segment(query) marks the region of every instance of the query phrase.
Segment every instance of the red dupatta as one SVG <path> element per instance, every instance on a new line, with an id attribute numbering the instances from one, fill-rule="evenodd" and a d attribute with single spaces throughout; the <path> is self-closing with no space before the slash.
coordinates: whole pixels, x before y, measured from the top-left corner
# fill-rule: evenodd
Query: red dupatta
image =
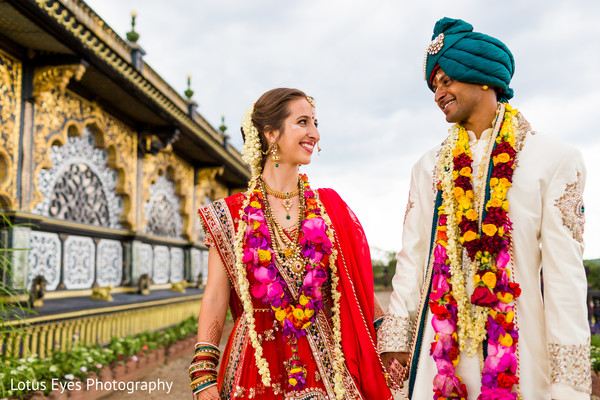
<path id="1" fill-rule="evenodd" d="M 372 268 L 369 248 L 363 228 L 354 214 L 347 205 L 333 189 L 318 189 L 319 196 L 334 226 L 339 252 L 337 262 L 340 279 L 340 288 L 342 295 L 340 302 L 340 313 L 342 336 L 342 347 L 348 368 L 365 399 L 392 399 L 393 397 L 383 374 L 383 368 L 376 350 L 376 335 L 373 323 L 374 319 L 374 288 Z"/>

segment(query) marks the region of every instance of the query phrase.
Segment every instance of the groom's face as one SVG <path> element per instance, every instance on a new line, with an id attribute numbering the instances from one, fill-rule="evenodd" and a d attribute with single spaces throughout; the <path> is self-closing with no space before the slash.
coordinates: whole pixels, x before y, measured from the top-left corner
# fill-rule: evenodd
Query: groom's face
<path id="1" fill-rule="evenodd" d="M 434 97 L 435 101 L 438 106 L 446 116 L 446 121 L 452 123 L 456 122 L 463 123 L 468 122 L 480 102 L 482 92 L 481 85 L 461 82 L 451 78 L 440 68 L 436 73 L 432 82 L 435 95 Z"/>

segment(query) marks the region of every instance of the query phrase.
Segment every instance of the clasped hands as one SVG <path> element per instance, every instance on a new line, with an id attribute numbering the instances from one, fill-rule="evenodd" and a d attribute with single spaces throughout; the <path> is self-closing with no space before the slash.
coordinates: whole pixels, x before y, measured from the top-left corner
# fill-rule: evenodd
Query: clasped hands
<path id="1" fill-rule="evenodd" d="M 408 372 L 408 367 L 409 353 L 405 352 L 388 352 L 380 354 L 382 362 L 388 373 L 391 383 L 390 387 L 396 386 L 402 388 Z"/>

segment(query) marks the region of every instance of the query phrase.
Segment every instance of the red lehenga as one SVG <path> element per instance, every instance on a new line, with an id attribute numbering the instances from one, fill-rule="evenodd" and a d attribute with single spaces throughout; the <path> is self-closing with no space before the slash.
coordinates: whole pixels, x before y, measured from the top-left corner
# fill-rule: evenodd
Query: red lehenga
<path id="1" fill-rule="evenodd" d="M 315 322 L 308 330 L 308 334 L 298 340 L 298 354 L 305 363 L 307 371 L 307 384 L 300 392 L 289 388 L 285 364 L 292 357 L 292 353 L 272 312 L 258 300 L 251 296 L 255 310 L 256 328 L 263 350 L 263 355 L 268 362 L 271 379 L 271 387 L 264 387 L 255 362 L 254 350 L 247 332 L 247 323 L 239 296 L 235 263 L 234 240 L 245 196 L 241 193 L 214 202 L 198 211 L 206 231 L 205 243 L 217 249 L 232 285 L 230 308 L 235 324 L 222 357 L 218 380 L 218 386 L 222 399 L 270 399 L 335 400 L 332 322 L 327 312 L 320 311 Z M 345 359 L 343 374 L 346 399 L 380 400 L 393 398 L 384 378 L 382 366 L 376 351 L 373 280 L 369 248 L 362 227 L 353 213 L 335 191 L 328 189 L 319 189 L 318 193 L 321 201 L 334 226 L 338 255 L 336 265 L 340 281 L 339 288 L 341 292 L 340 309 L 342 348 Z M 295 284 L 293 275 L 279 264 L 278 269 L 288 285 Z M 248 276 L 252 286 L 254 277 Z"/>

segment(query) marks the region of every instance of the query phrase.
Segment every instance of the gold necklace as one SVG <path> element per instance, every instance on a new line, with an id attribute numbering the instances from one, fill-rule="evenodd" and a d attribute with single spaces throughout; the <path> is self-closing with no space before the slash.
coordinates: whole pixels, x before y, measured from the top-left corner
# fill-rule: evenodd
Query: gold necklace
<path id="1" fill-rule="evenodd" d="M 305 262 L 300 252 L 300 248 L 298 244 L 299 233 L 301 228 L 302 216 L 304 213 L 304 205 L 301 200 L 299 206 L 298 223 L 294 237 L 291 239 L 286 235 L 284 229 L 274 215 L 267 199 L 265 199 L 265 215 L 268 227 L 272 240 L 273 252 L 280 265 L 284 266 L 298 279 L 302 279 L 301 272 L 303 271 Z M 263 185 L 260 187 L 264 189 Z M 303 198 L 303 192 L 301 198 Z"/>
<path id="2" fill-rule="evenodd" d="M 284 193 L 275 190 L 269 187 L 269 186 L 263 178 L 262 181 L 266 190 L 267 194 L 273 195 L 275 197 L 283 200 L 282 202 L 284 207 L 286 211 L 286 219 L 291 219 L 289 212 L 293 204 L 292 198 L 298 195 L 300 189 L 297 187 L 293 191 Z"/>

